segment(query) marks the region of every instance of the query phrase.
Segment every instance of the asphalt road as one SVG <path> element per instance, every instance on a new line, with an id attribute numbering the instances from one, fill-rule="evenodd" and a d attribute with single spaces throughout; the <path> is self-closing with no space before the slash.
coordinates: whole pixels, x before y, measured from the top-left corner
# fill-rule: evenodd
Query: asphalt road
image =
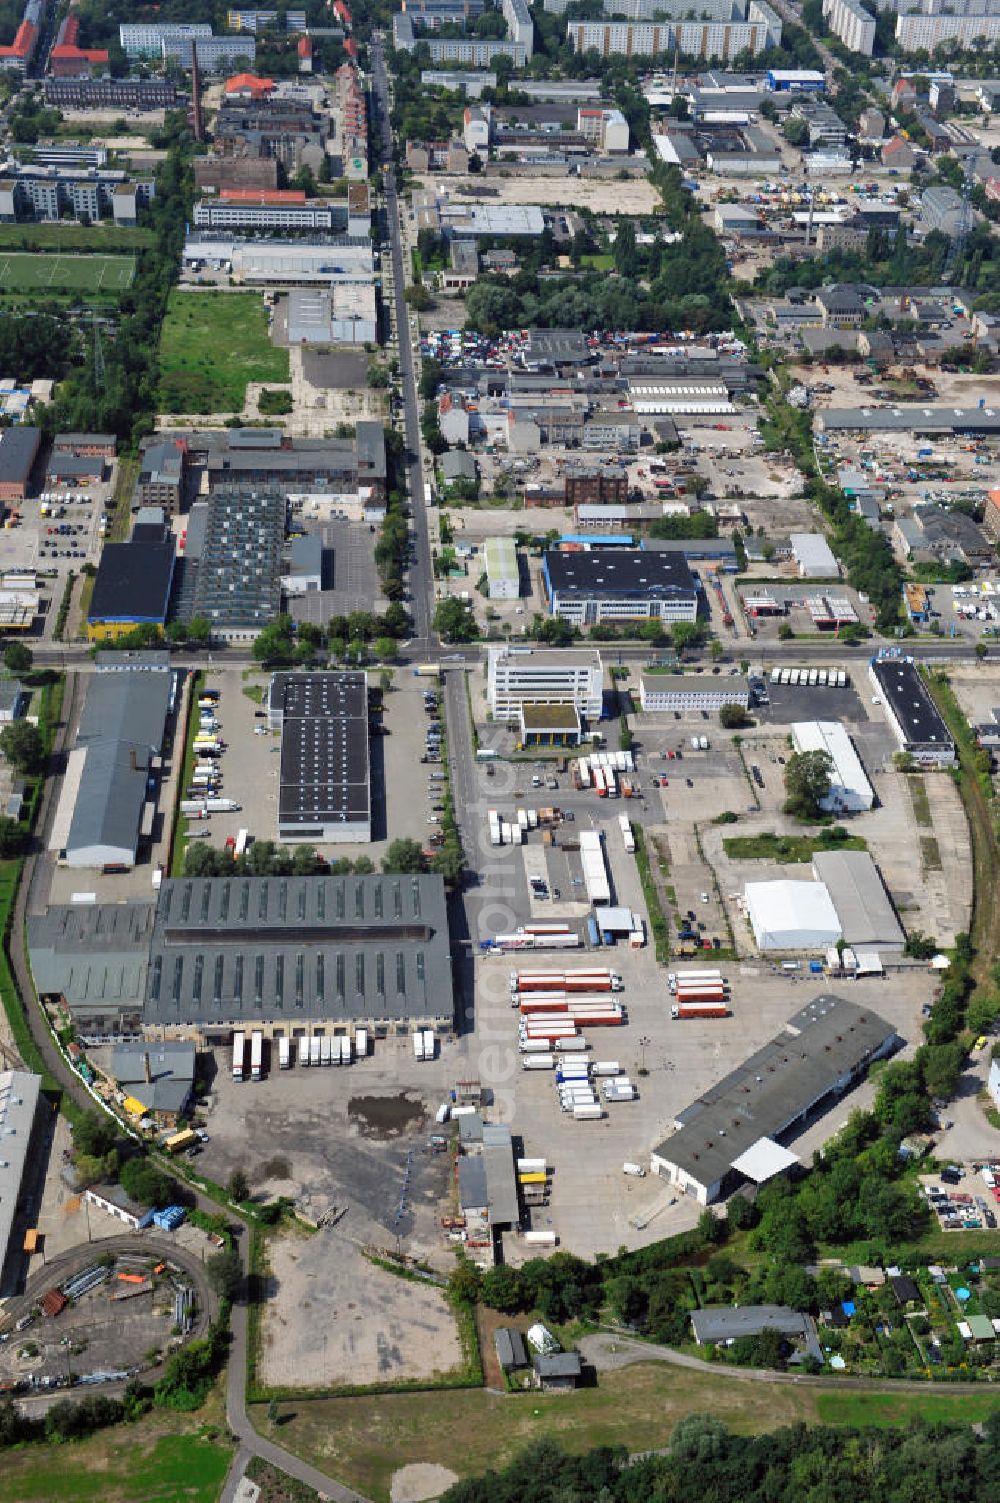
<path id="1" fill-rule="evenodd" d="M 421 456 L 418 395 L 407 305 L 404 296 L 406 284 L 399 207 L 392 151 L 388 79 L 380 35 L 376 34 L 371 42 L 373 113 L 377 112 L 380 126 L 379 144 L 385 190 L 387 225 L 390 237 L 393 272 L 394 311 L 403 399 L 407 473 L 414 533 L 414 550 L 409 573 L 411 600 L 410 607 L 414 622 L 414 652 L 421 655 L 431 639 L 431 608 L 433 596 L 433 579 L 424 495 L 424 480 Z"/>

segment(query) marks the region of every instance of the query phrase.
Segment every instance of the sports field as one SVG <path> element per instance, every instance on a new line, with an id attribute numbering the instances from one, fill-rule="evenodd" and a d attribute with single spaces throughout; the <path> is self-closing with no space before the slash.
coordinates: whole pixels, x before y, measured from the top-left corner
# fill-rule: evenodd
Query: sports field
<path id="1" fill-rule="evenodd" d="M 132 283 L 135 271 L 135 258 L 128 256 L 76 254 L 72 255 L 7 252 L 0 250 L 0 289 L 8 293 L 31 292 L 82 292 L 94 294 L 116 295 L 126 290 Z"/>

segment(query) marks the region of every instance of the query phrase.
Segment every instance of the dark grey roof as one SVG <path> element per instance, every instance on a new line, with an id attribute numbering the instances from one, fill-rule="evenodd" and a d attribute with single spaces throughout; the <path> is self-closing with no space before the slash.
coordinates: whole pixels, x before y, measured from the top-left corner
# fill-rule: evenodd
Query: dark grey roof
<path id="1" fill-rule="evenodd" d="M 484 1123 L 482 1157 L 486 1172 L 490 1221 L 493 1226 L 514 1226 L 520 1216 L 510 1128 L 501 1124 Z"/>
<path id="2" fill-rule="evenodd" d="M 111 1073 L 116 1082 L 152 1112 L 178 1113 L 186 1106 L 193 1087 L 197 1051 L 193 1042 L 174 1042 L 125 1043 L 116 1046 L 112 1052 Z"/>
<path id="3" fill-rule="evenodd" d="M 63 433 L 55 436 L 53 440 L 53 450 L 70 450 L 80 448 L 91 448 L 95 447 L 116 450 L 117 442 L 115 435 L 111 434 L 91 433 Z"/>
<path id="4" fill-rule="evenodd" d="M 545 568 L 554 592 L 561 596 L 592 596 L 661 599 L 666 597 L 695 595 L 695 587 L 691 572 L 682 553 L 616 547 L 579 552 L 548 551 L 545 555 Z"/>
<path id="5" fill-rule="evenodd" d="M 272 680 L 269 700 L 272 723 L 280 716 L 282 731 L 280 763 L 279 826 L 288 823 L 352 823 L 370 820 L 370 793 L 367 692 L 367 675 L 363 672 L 276 674 Z"/>
<path id="6" fill-rule="evenodd" d="M 161 748 L 169 697 L 170 685 L 168 675 L 135 669 L 126 673 L 98 673 L 90 678 L 76 738 L 77 745 L 100 740 L 118 740 L 158 754 Z"/>
<path id="7" fill-rule="evenodd" d="M 818 1104 L 845 1079 L 853 1078 L 896 1039 L 894 1028 L 875 1013 L 841 997 L 823 993 L 793 1015 L 777 1035 L 699 1097 L 676 1118 L 677 1131 L 653 1149 L 654 1156 L 677 1166 L 699 1184 L 711 1186 L 726 1180 L 734 1161 L 763 1137 L 779 1137 L 807 1110 Z"/>
<path id="8" fill-rule="evenodd" d="M 924 746 L 953 747 L 952 738 L 944 721 L 933 702 L 915 664 L 908 659 L 881 659 L 871 664 L 871 671 L 887 704 L 903 731 L 907 746 Z"/>
<path id="9" fill-rule="evenodd" d="M 144 453 L 140 478 L 140 484 L 165 484 L 180 485 L 184 460 L 183 451 L 176 442 L 170 441 L 151 445 Z"/>
<path id="10" fill-rule="evenodd" d="M 21 711 L 22 701 L 25 707 L 30 699 L 30 694 L 22 683 L 15 679 L 0 679 L 0 710 L 15 718 Z"/>
<path id="11" fill-rule="evenodd" d="M 890 1275 L 889 1282 L 894 1295 L 900 1304 L 919 1301 L 921 1297 L 919 1289 L 913 1278 L 907 1275 Z"/>
<path id="12" fill-rule="evenodd" d="M 454 450 L 443 454 L 440 461 L 442 475 L 446 482 L 461 478 L 475 480 L 477 473 L 475 457 L 466 451 Z"/>
<path id="13" fill-rule="evenodd" d="M 170 671 L 170 651 L 151 650 L 121 651 L 102 649 L 97 652 L 94 660 L 96 672 L 119 672 L 131 669 L 146 671 Z"/>
<path id="14" fill-rule="evenodd" d="M 106 460 L 101 456 L 78 456 L 72 453 L 56 451 L 54 450 L 49 459 L 46 470 L 47 476 L 51 481 L 102 478 L 105 470 Z"/>
<path id="15" fill-rule="evenodd" d="M 84 763 L 65 848 L 71 860 L 74 854 L 92 853 L 94 865 L 134 860 L 147 784 L 149 753 L 118 740 L 94 740 L 86 746 Z"/>
<path id="16" fill-rule="evenodd" d="M 175 560 L 173 539 L 163 541 L 136 541 L 106 544 L 99 564 L 88 614 L 88 621 L 163 622 L 167 614 Z"/>
<path id="17" fill-rule="evenodd" d="M 913 432 L 927 434 L 1000 433 L 1000 411 L 993 408 L 956 408 L 907 405 L 895 407 L 863 408 L 826 408 L 816 414 L 815 425 L 824 431 L 852 430 Z"/>
<path id="18" fill-rule="evenodd" d="M 458 1177 L 459 1205 L 462 1210 L 477 1209 L 488 1206 L 486 1171 L 482 1157 L 477 1157 L 458 1159 Z"/>
<path id="19" fill-rule="evenodd" d="M 584 361 L 590 357 L 590 352 L 583 332 L 570 329 L 564 330 L 552 329 L 538 330 L 529 330 L 525 359 L 528 365 L 543 363 L 557 364 Z"/>
<path id="20" fill-rule="evenodd" d="M 905 937 L 878 868 L 868 851 L 847 851 L 815 852 L 812 865 L 817 879 L 826 885 L 834 904 L 843 933 L 844 943 L 853 947 L 902 949 Z"/>
<path id="21" fill-rule="evenodd" d="M 260 1020 L 339 1019 L 365 1021 L 418 1019 L 452 1020 L 454 1011 L 449 934 L 443 880 L 438 876 L 234 877 L 167 880 L 158 899 L 147 989 L 146 1020 L 149 1025 L 194 1024 L 206 1026 Z"/>
<path id="22" fill-rule="evenodd" d="M 41 434 L 37 427 L 20 425 L 10 427 L 0 432 L 0 482 L 22 484 L 27 482 L 40 446 Z"/>
<path id="23" fill-rule="evenodd" d="M 286 496 L 277 490 L 257 492 L 242 488 L 235 491 L 216 489 L 203 507 L 193 507 L 189 524 L 187 563 L 195 569 L 191 593 L 184 592 L 183 614 L 207 618 L 217 629 L 259 629 L 276 619 L 280 605 L 280 578 L 286 514 Z M 199 516 L 197 537 L 192 541 L 197 512 Z M 191 541 L 196 542 L 197 559 L 191 554 Z"/>
<path id="24" fill-rule="evenodd" d="M 498 1359 L 503 1370 L 522 1368 L 528 1365 L 528 1357 L 524 1340 L 520 1331 L 512 1327 L 497 1327 L 494 1332 L 494 1341 Z"/>
<path id="25" fill-rule="evenodd" d="M 356 443 L 357 463 L 359 483 L 374 481 L 385 481 L 387 473 L 385 447 L 385 433 L 381 424 L 373 421 L 359 421 L 356 426 Z"/>
<path id="26" fill-rule="evenodd" d="M 735 545 L 730 537 L 720 537 L 704 539 L 645 539 L 644 551 L 655 552 L 677 553 L 692 559 L 735 559 L 736 555 Z"/>
<path id="27" fill-rule="evenodd" d="M 532 1357 L 532 1366 L 540 1379 L 577 1378 L 582 1374 L 582 1360 L 578 1352 L 558 1352 L 547 1354 L 536 1353 Z"/>
<path id="28" fill-rule="evenodd" d="M 144 994 L 147 956 L 154 918 L 153 902 L 53 905 L 42 915 L 29 916 L 26 924 L 33 980 L 40 995 L 64 997 L 74 1014 L 82 1011 L 126 1008 L 141 1009 Z"/>
<path id="29" fill-rule="evenodd" d="M 726 1306 L 708 1307 L 691 1311 L 691 1323 L 697 1341 L 702 1344 L 720 1342 L 759 1334 L 765 1330 L 773 1330 L 788 1336 L 805 1335 L 807 1327 L 806 1316 L 790 1308 L 777 1305 Z"/>

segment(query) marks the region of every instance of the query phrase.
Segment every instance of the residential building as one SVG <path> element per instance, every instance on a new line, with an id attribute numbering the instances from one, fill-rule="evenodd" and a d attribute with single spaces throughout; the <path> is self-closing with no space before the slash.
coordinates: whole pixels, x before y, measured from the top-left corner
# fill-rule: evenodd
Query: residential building
<path id="1" fill-rule="evenodd" d="M 863 139 L 878 141 L 884 136 L 886 120 L 882 111 L 873 107 L 869 107 L 861 112 L 858 123 L 859 136 Z"/>
<path id="2" fill-rule="evenodd" d="M 363 672 L 333 672 L 325 673 L 278 673 L 272 677 L 268 701 L 268 725 L 281 732 L 277 839 L 297 843 L 317 841 L 325 844 L 366 843 L 371 841 L 371 793 L 369 760 L 367 675 Z"/>
<path id="3" fill-rule="evenodd" d="M 643 711 L 649 713 L 701 711 L 718 712 L 724 705 L 734 705 L 746 710 L 750 703 L 749 683 L 746 677 L 703 673 L 676 674 L 643 672 L 640 677 L 640 703 Z"/>
<path id="4" fill-rule="evenodd" d="M 21 1282 L 24 1235 L 29 1226 L 28 1213 L 37 1203 L 33 1197 L 38 1188 L 34 1183 L 37 1171 L 44 1158 L 41 1141 L 45 1122 L 51 1120 L 50 1110 L 40 1111 L 42 1081 L 40 1076 L 20 1070 L 0 1071 L 0 1134 L 3 1140 L 3 1154 L 0 1160 L 0 1297 L 5 1298 L 15 1293 Z"/>
<path id="5" fill-rule="evenodd" d="M 428 69 L 421 72 L 421 85 L 426 88 L 441 88 L 449 91 L 462 93 L 467 98 L 480 98 L 486 89 L 495 89 L 497 81 L 496 72 L 486 71 L 454 70 L 456 71 Z"/>
<path id="6" fill-rule="evenodd" d="M 571 705 L 590 722 L 601 720 L 603 709 L 603 667 L 600 655 L 596 650 L 575 648 L 556 651 L 500 647 L 491 647 L 488 654 L 487 677 L 487 703 L 494 718 L 500 721 L 516 720 L 523 705 Z"/>
<path id="7" fill-rule="evenodd" d="M 890 138 L 881 148 L 880 157 L 883 166 L 903 172 L 909 172 L 913 167 L 916 161 L 916 154 L 913 148 L 905 138 L 897 134 Z"/>
<path id="8" fill-rule="evenodd" d="M 874 805 L 874 793 L 863 766 L 849 735 L 840 723 L 827 721 L 794 722 L 789 728 L 795 753 L 822 751 L 831 759 L 831 780 L 829 792 L 821 802 L 821 808 L 833 813 L 852 813 L 869 811 Z"/>
<path id="9" fill-rule="evenodd" d="M 869 675 L 901 750 L 919 763 L 931 766 L 953 765 L 956 758 L 955 744 L 913 660 L 900 658 L 879 658 L 869 665 Z"/>
<path id="10" fill-rule="evenodd" d="M 489 69 L 498 57 L 510 57 L 515 67 L 523 67 L 527 59 L 526 45 L 512 40 L 495 40 L 464 36 L 440 37 L 426 33 L 415 14 L 408 11 L 394 14 L 392 20 L 392 46 L 397 51 L 412 51 L 418 42 L 426 46 L 432 63 L 467 65 L 476 69 Z"/>
<path id="11" fill-rule="evenodd" d="M 549 551 L 543 556 L 542 583 L 550 612 L 580 627 L 601 622 L 636 622 L 655 619 L 665 623 L 697 620 L 698 592 L 685 558 L 679 555 L 633 549 L 596 549 L 586 552 Z"/>
<path id="12" fill-rule="evenodd" d="M 57 31 L 55 41 L 49 53 L 48 70 L 54 78 L 88 77 L 97 72 L 107 72 L 109 63 L 108 49 L 83 49 L 79 47 L 80 18 L 74 12 L 68 12 L 63 18 Z"/>
<path id="13" fill-rule="evenodd" d="M 858 0 L 823 0 L 823 15 L 830 29 L 844 44 L 851 51 L 870 57 L 874 50 L 876 23 L 874 16 L 863 7 Z"/>
<path id="14" fill-rule="evenodd" d="M 110 214 L 116 223 L 128 225 L 136 223 L 136 205 L 150 201 L 155 191 L 155 181 L 151 178 L 128 183 L 122 171 L 33 165 L 28 163 L 17 168 L 13 176 L 0 180 L 0 222 L 16 222 L 28 219 L 54 221 L 70 216 L 96 223 Z"/>
<path id="15" fill-rule="evenodd" d="M 567 26 L 567 39 L 577 53 L 595 51 L 602 55 L 651 56 L 678 50 L 696 57 L 718 58 L 725 62 L 744 52 L 754 55 L 781 44 L 782 21 L 764 0 L 749 0 L 745 7 L 738 7 L 744 19 L 706 22 L 678 20 L 664 22 L 642 21 L 570 21 Z"/>
<path id="16" fill-rule="evenodd" d="M 187 70 L 192 67 L 192 45 L 196 44 L 199 70 L 209 74 L 231 70 L 237 62 L 252 66 L 256 56 L 256 42 L 252 36 L 242 35 L 233 37 L 215 36 L 208 23 L 122 23 L 119 28 L 121 48 L 130 60 L 161 59 L 166 62 L 172 62 Z"/>
<path id="17" fill-rule="evenodd" d="M 894 38 L 900 50 L 907 53 L 919 51 L 932 52 L 946 44 L 954 44 L 960 49 L 991 49 L 1000 38 L 1000 10 L 992 0 L 976 0 L 976 9 L 971 13 L 961 13 L 965 8 L 959 3 L 938 9 L 937 0 L 923 0 L 922 13 L 898 15 Z"/>
<path id="18" fill-rule="evenodd" d="M 0 47 L 0 71 L 10 71 L 24 75 L 33 61 L 41 35 L 45 12 L 44 0 L 26 0 L 21 20 L 11 44 Z"/>
<path id="19" fill-rule="evenodd" d="M 580 1385 L 582 1377 L 582 1360 L 578 1352 L 557 1352 L 553 1353 L 532 1353 L 531 1363 L 536 1387 L 545 1392 L 571 1391 Z"/>
<path id="20" fill-rule="evenodd" d="M 526 61 L 531 59 L 533 53 L 534 29 L 532 17 L 526 0 L 502 0 L 502 14 L 507 24 L 508 36 L 514 44 L 523 47 Z"/>
<path id="21" fill-rule="evenodd" d="M 790 1340 L 801 1340 L 808 1354 L 820 1363 L 824 1360 L 812 1318 L 789 1307 L 773 1305 L 746 1305 L 729 1307 L 717 1306 L 706 1306 L 691 1312 L 691 1323 L 695 1341 L 700 1345 L 725 1345 L 742 1338 L 759 1336 L 766 1331 L 773 1331 Z"/>
<path id="22" fill-rule="evenodd" d="M 651 1168 L 704 1206 L 723 1197 L 748 1177 L 762 1182 L 798 1161 L 779 1141 L 803 1127 L 815 1113 L 835 1103 L 875 1059 L 887 1056 L 898 1043 L 894 1028 L 867 1007 L 824 993 L 796 1012 L 777 1036 L 705 1092 L 675 1119 L 675 1132 L 652 1150 Z"/>
<path id="23" fill-rule="evenodd" d="M 924 190 L 920 200 L 920 219 L 922 228 L 927 232 L 937 230 L 953 239 L 959 233 L 963 212 L 962 196 L 955 189 L 945 186 L 935 186 Z M 1000 18 L 998 18 L 998 37 L 1000 37 Z"/>

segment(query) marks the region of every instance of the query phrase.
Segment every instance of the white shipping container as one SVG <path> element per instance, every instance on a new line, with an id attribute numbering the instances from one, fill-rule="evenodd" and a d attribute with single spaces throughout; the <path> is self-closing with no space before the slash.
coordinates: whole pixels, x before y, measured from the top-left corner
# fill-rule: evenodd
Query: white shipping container
<path id="1" fill-rule="evenodd" d="M 592 1120 L 598 1120 L 602 1118 L 604 1114 L 602 1108 L 598 1103 L 575 1106 L 573 1112 L 574 1119 L 579 1121 Z"/>
<path id="2" fill-rule="evenodd" d="M 524 1234 L 524 1240 L 526 1244 L 541 1246 L 555 1246 L 557 1241 L 556 1233 L 550 1231 L 529 1231 Z"/>
<path id="3" fill-rule="evenodd" d="M 298 1043 L 298 1063 L 300 1067 L 307 1067 L 310 1062 L 310 1042 L 308 1038 L 304 1036 L 299 1038 Z"/>
<path id="4" fill-rule="evenodd" d="M 279 1038 L 279 1068 L 283 1070 L 290 1068 L 291 1063 L 290 1040 L 286 1037 Z"/>
<path id="5" fill-rule="evenodd" d="M 522 1059 L 522 1070 L 552 1070 L 555 1065 L 555 1059 L 551 1053 L 532 1053 Z"/>
<path id="6" fill-rule="evenodd" d="M 594 1071 L 595 1075 L 612 1077 L 617 1076 L 620 1072 L 620 1064 L 616 1061 L 597 1061 L 594 1065 Z"/>
<path id="7" fill-rule="evenodd" d="M 518 1172 L 523 1173 L 543 1173 L 547 1171 L 547 1161 L 543 1159 L 517 1158 L 516 1165 Z"/>
<path id="8" fill-rule="evenodd" d="M 320 1064 L 320 1058 L 321 1042 L 319 1036 L 313 1035 L 310 1040 L 310 1067 L 318 1067 Z"/>
<path id="9" fill-rule="evenodd" d="M 550 1048 L 548 1040 L 537 1038 L 530 1039 L 522 1039 L 519 1044 L 520 1053 L 545 1053 L 550 1052 Z M 557 1049 L 561 1041 L 557 1040 L 556 1045 Z"/>
<path id="10" fill-rule="evenodd" d="M 320 1041 L 320 1064 L 325 1067 L 330 1065 L 331 1061 L 330 1039 L 324 1036 Z M 339 1061 L 339 1048 L 338 1050 L 338 1063 Z"/>
<path id="11" fill-rule="evenodd" d="M 422 1031 L 418 1030 L 413 1033 L 413 1050 L 415 1060 L 420 1061 L 424 1060 L 424 1044 Z"/>
<path id="12" fill-rule="evenodd" d="M 345 1036 L 340 1039 L 341 1060 L 342 1064 L 349 1065 L 352 1061 L 352 1042 L 349 1036 Z"/>
<path id="13" fill-rule="evenodd" d="M 424 1046 L 424 1058 L 432 1061 L 435 1057 L 436 1047 L 436 1038 L 433 1030 L 429 1029 L 423 1030 Z"/>
<path id="14" fill-rule="evenodd" d="M 355 1038 L 355 1049 L 357 1058 L 362 1059 L 367 1057 L 368 1047 L 368 1032 L 366 1028 L 361 1027 L 356 1029 Z"/>

